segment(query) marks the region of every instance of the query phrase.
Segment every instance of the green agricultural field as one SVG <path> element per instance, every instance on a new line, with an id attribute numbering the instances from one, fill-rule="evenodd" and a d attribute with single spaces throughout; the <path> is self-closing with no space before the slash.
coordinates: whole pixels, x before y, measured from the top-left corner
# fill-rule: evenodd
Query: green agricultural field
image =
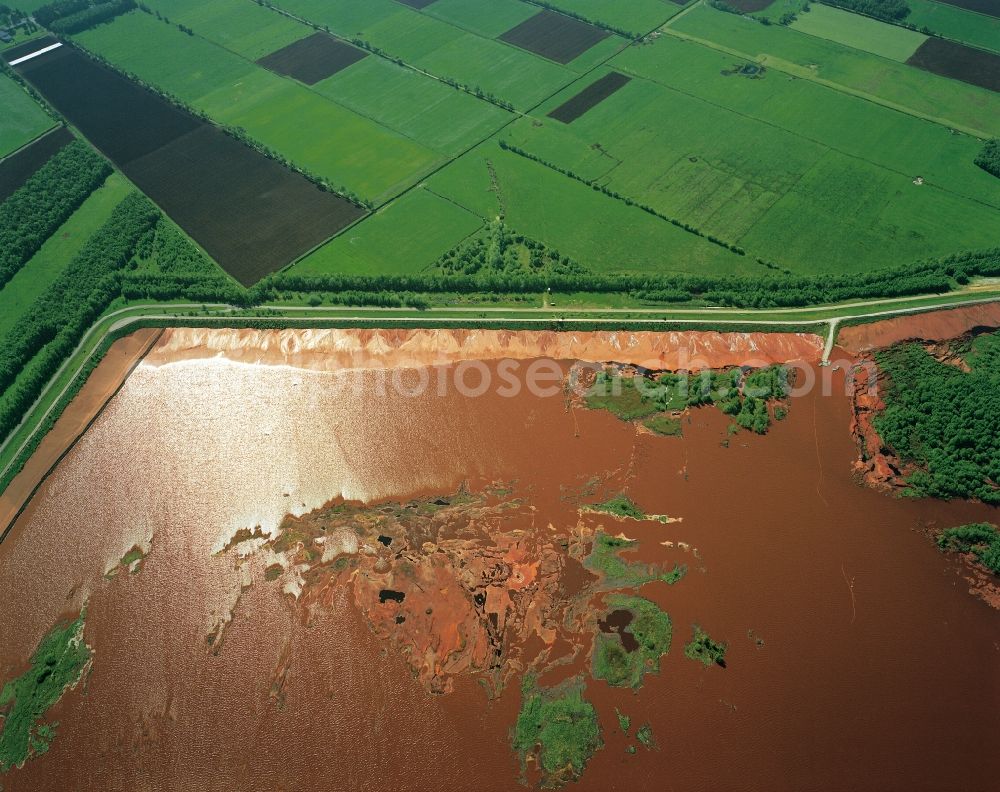
<path id="1" fill-rule="evenodd" d="M 0 74 L 0 105 L 3 115 L 0 125 L 0 157 L 5 156 L 32 140 L 54 125 L 54 121 L 19 84 L 4 74 Z"/>
<path id="2" fill-rule="evenodd" d="M 831 151 L 797 183 L 739 243 L 754 253 L 788 266 L 798 266 L 809 272 L 866 271 L 873 267 L 898 266 L 924 258 L 945 255 L 956 250 L 989 248 L 996 244 L 1000 212 L 952 195 L 926 184 L 916 185 L 913 180 L 859 160 Z"/>
<path id="3" fill-rule="evenodd" d="M 171 24 L 166 24 L 145 13 L 132 12 L 77 36 L 79 43 L 117 66 L 170 93 L 186 103 L 199 107 L 203 97 L 221 88 L 241 84 L 261 70 L 249 61 L 209 42 L 199 36 L 187 36 Z M 174 53 L 169 59 L 162 56 L 164 52 Z"/>
<path id="4" fill-rule="evenodd" d="M 782 128 L 766 111 L 784 106 L 780 101 L 761 101 L 790 83 L 785 76 L 768 71 L 761 80 L 720 73 L 725 62 L 694 43 L 667 39 L 636 49 L 649 74 L 663 73 L 648 61 L 656 48 L 671 52 L 658 60 L 690 78 L 707 53 L 711 70 L 699 76 L 735 92 L 746 91 L 755 97 L 759 119 L 683 91 L 637 78 L 569 125 L 552 120 L 521 119 L 504 134 L 516 147 L 707 233 L 747 249 L 749 256 L 765 258 L 800 274 L 868 269 L 872 260 L 887 265 L 903 265 L 926 256 L 993 246 L 1000 217 L 1000 186 L 986 181 L 980 198 L 991 199 L 992 207 L 929 183 L 915 184 L 915 176 L 923 174 L 928 152 L 913 152 L 924 159 L 902 173 L 871 162 L 879 154 L 870 146 L 848 153 L 817 141 L 810 135 Z M 950 164 L 972 175 L 969 150 L 961 146 Z M 582 80 L 541 109 L 557 105 L 580 89 Z M 871 104 L 851 99 L 863 114 Z"/>
<path id="5" fill-rule="evenodd" d="M 476 0 L 436 0 L 424 9 L 423 13 L 450 23 L 454 27 L 474 33 L 486 39 L 495 39 L 512 28 L 539 13 L 540 7 L 522 0 L 491 0 L 487 3 Z M 627 43 L 623 39 L 613 36 L 583 53 L 568 65 L 570 69 L 581 71 L 591 68 L 609 57 Z M 499 57 L 501 50 L 493 48 L 497 42 L 490 41 L 486 46 Z M 529 55 L 536 60 L 548 61 Z M 661 22 L 667 18 L 664 14 Z"/>
<path id="6" fill-rule="evenodd" d="M 614 36 L 597 45 L 566 66 L 559 65 L 480 33 L 492 33 L 516 18 L 510 4 L 474 4 L 467 1 L 446 3 L 439 14 L 429 7 L 420 13 L 393 0 L 374 0 L 360 8 L 347 0 L 324 2 L 317 0 L 278 0 L 281 8 L 348 38 L 359 37 L 387 53 L 438 78 L 452 80 L 510 103 L 520 110 L 528 110 L 573 80 L 579 71 L 588 69 L 614 54 L 626 41 Z"/>
<path id="7" fill-rule="evenodd" d="M 369 56 L 313 86 L 314 90 L 359 114 L 367 117 L 447 156 L 454 156 L 485 139 L 515 117 L 508 111 L 414 71 L 381 58 Z"/>
<path id="8" fill-rule="evenodd" d="M 100 28 L 81 36 L 81 40 L 115 62 L 172 92 L 212 116 L 251 129 L 250 122 L 241 118 L 245 101 L 279 90 L 284 95 L 295 94 L 312 107 L 322 108 L 315 98 L 304 99 L 309 91 L 320 94 L 336 106 L 311 111 L 327 120 L 342 107 L 441 155 L 454 156 L 483 140 L 512 118 L 507 111 L 406 67 L 372 55 L 308 89 L 304 86 L 288 87 L 289 81 L 221 48 L 229 45 L 222 33 L 226 25 L 195 27 L 196 21 L 185 22 L 196 29 L 196 37 L 188 37 L 143 14 L 131 14 L 116 21 L 129 34 L 126 40 Z M 167 37 L 188 56 L 181 61 L 161 65 L 153 53 L 132 44 L 138 40 L 161 40 Z M 354 147 L 370 145 L 371 134 L 385 138 L 383 128 L 364 135 L 355 135 L 356 124 L 341 121 L 326 130 L 351 132 Z M 273 11 L 253 5 L 251 12 L 296 28 L 293 40 L 312 33 L 312 29 L 291 21 Z M 426 169 L 434 159 L 425 152 L 418 154 L 403 143 L 399 154 L 416 158 L 416 170 Z M 275 141 L 272 146 L 307 168 Z M 241 18 L 239 7 L 228 6 L 231 17 Z M 331 171 L 315 170 L 339 184 Z M 211 63 L 212 69 L 196 68 L 197 63 Z M 275 40 L 272 50 L 289 43 Z M 337 147 L 343 152 L 346 141 Z M 385 155 L 391 161 L 393 153 Z"/>
<path id="9" fill-rule="evenodd" d="M 974 131 L 984 137 L 1000 134 L 1000 94 L 953 80 L 778 25 L 767 25 L 706 6 L 698 6 L 671 22 L 666 30 L 694 38 L 708 45 L 741 58 L 753 60 L 796 77 L 821 81 L 857 95 L 962 130 Z"/>
<path id="10" fill-rule="evenodd" d="M 810 6 L 809 13 L 801 13 L 790 27 L 804 33 L 845 45 L 900 62 L 905 62 L 928 37 L 912 30 L 839 9 L 817 3 Z"/>
<path id="11" fill-rule="evenodd" d="M 109 24 L 92 29 L 79 37 L 82 44 L 130 72 L 189 103 L 222 124 L 243 127 L 251 137 L 286 156 L 293 163 L 375 202 L 403 190 L 442 159 L 437 153 L 346 108 L 296 82 L 274 74 L 202 38 L 186 34 L 142 12 L 133 12 Z M 164 50 L 174 53 L 172 58 L 162 58 Z"/>
<path id="12" fill-rule="evenodd" d="M 260 71 L 244 85 L 234 85 L 209 95 L 204 101 L 206 112 L 223 123 L 244 128 L 253 138 L 281 152 L 296 164 L 329 179 L 335 185 L 344 185 L 361 196 L 377 202 L 398 193 L 443 159 L 435 152 L 345 108 L 292 81 Z"/>
<path id="13" fill-rule="evenodd" d="M 445 253 L 482 228 L 483 220 L 477 215 L 422 188 L 417 188 L 341 234 L 326 245 L 309 255 L 294 267 L 294 272 L 301 274 L 338 272 L 352 274 L 414 274 L 427 268 Z"/>
<path id="14" fill-rule="evenodd" d="M 519 109 L 528 109 L 575 78 L 575 73 L 569 68 L 552 63 L 510 45 L 475 35 L 422 14 L 405 9 L 396 15 L 366 29 L 363 34 L 377 46 L 406 61 L 439 77 L 451 78 L 512 103 Z"/>
<path id="15" fill-rule="evenodd" d="M 547 118 L 541 125 L 527 118 L 510 130 L 510 138 L 519 146 L 547 161 L 601 183 L 648 206 L 734 244 L 824 155 L 824 149 L 815 143 L 779 129 L 764 130 L 761 123 L 648 81 L 636 79 L 568 126 Z M 747 139 L 755 141 L 752 149 L 746 146 Z"/>
<path id="16" fill-rule="evenodd" d="M 169 19 L 173 23 L 183 24 L 196 33 L 245 57 L 254 60 L 313 33 L 311 28 L 257 4 L 241 0 L 151 0 L 144 4 Z"/>
<path id="17" fill-rule="evenodd" d="M 539 8 L 519 0 L 491 0 L 487 3 L 477 0 L 436 0 L 422 11 L 427 14 L 461 28 L 487 38 L 495 38 L 539 12 Z"/>
<path id="18" fill-rule="evenodd" d="M 550 5 L 592 21 L 604 23 L 618 29 L 641 35 L 647 34 L 681 11 L 684 6 L 669 0 L 630 0 L 626 3 L 619 0 L 550 0 Z"/>
<path id="19" fill-rule="evenodd" d="M 403 6 L 395 0 L 366 0 L 362 3 L 355 0 L 275 0 L 272 4 L 278 8 L 314 23 L 327 27 L 335 34 L 350 38 L 360 34 L 371 26 L 400 12 Z"/>
<path id="20" fill-rule="evenodd" d="M 944 37 L 1000 53 L 1000 18 L 988 16 L 934 0 L 906 0 L 911 10 L 905 21 L 919 28 L 927 28 Z"/>
<path id="21" fill-rule="evenodd" d="M 664 35 L 653 44 L 631 48 L 612 62 L 618 71 L 654 80 L 684 94 L 787 131 L 843 153 L 878 164 L 903 176 L 922 177 L 927 183 L 972 200 L 1000 208 L 1000 183 L 972 163 L 982 144 L 978 139 L 808 80 L 795 79 L 778 70 L 767 69 L 762 79 L 748 79 L 734 74 L 722 75 L 746 61 L 706 46 Z"/>
<path id="22" fill-rule="evenodd" d="M 0 291 L 0 341 L 4 338 L 10 329 L 62 273 L 73 258 L 96 231 L 106 222 L 117 205 L 133 189 L 121 174 L 115 173 L 83 203 L 55 233 Z"/>
<path id="23" fill-rule="evenodd" d="M 751 257 L 741 256 L 636 208 L 604 195 L 551 169 L 501 148 L 492 140 L 461 158 L 428 180 L 429 188 L 488 220 L 503 213 L 509 229 L 543 242 L 594 271 L 605 272 L 714 274 L 765 272 Z M 491 166 L 496 178 L 496 190 L 492 189 Z"/>

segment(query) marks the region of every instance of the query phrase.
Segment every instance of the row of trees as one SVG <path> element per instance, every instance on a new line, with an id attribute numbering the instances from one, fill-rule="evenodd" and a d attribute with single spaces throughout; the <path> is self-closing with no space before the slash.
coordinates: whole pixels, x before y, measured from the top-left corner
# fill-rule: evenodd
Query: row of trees
<path id="1" fill-rule="evenodd" d="M 54 20 L 46 26 L 55 33 L 66 35 L 82 32 L 137 8 L 134 0 L 110 0 L 110 2 L 91 4 L 82 9 Z"/>
<path id="2" fill-rule="evenodd" d="M 475 275 L 486 272 L 497 274 L 513 275 L 522 272 L 555 276 L 582 274 L 587 271 L 579 263 L 540 242 L 508 229 L 502 219 L 496 219 L 489 224 L 485 233 L 479 235 L 460 246 L 447 251 L 434 266 L 443 273 L 451 275 Z"/>
<path id="3" fill-rule="evenodd" d="M 525 268 L 513 272 L 485 268 L 473 274 L 435 272 L 391 275 L 303 274 L 292 270 L 271 275 L 247 292 L 247 302 L 254 305 L 275 291 L 308 293 L 389 291 L 393 292 L 473 294 L 537 294 L 549 290 L 559 293 L 638 293 L 679 292 L 715 305 L 752 308 L 793 307 L 855 299 L 872 299 L 945 292 L 972 276 L 1000 276 L 1000 247 L 990 250 L 960 254 L 880 271 L 818 277 L 775 275 L 770 277 L 697 275 L 611 274 L 588 272 L 555 273 L 547 270 L 535 271 Z"/>
<path id="4" fill-rule="evenodd" d="M 6 437 L 37 397 L 61 364 L 73 351 L 86 331 L 121 290 L 115 275 L 130 263 L 139 240 L 157 221 L 158 211 L 145 197 L 133 192 L 117 206 L 108 220 L 88 241 L 56 281 L 9 330 L 0 349 L 0 437 Z"/>
<path id="5" fill-rule="evenodd" d="M 36 252 L 42 245 L 106 178 L 111 172 L 110 164 L 82 142 L 74 141 L 56 153 L 12 195 L 0 205 L 0 287 L 7 283 Z"/>
<path id="6" fill-rule="evenodd" d="M 91 0 L 56 0 L 38 8 L 33 14 L 34 19 L 44 27 L 48 27 L 57 20 L 86 10 L 91 4 Z"/>
<path id="7" fill-rule="evenodd" d="M 876 18 L 891 22 L 902 22 L 909 14 L 911 9 L 904 0 L 823 0 L 828 4 Z"/>
<path id="8" fill-rule="evenodd" d="M 1000 139 L 994 138 L 985 142 L 981 150 L 974 160 L 976 165 L 994 176 L 1000 178 Z"/>

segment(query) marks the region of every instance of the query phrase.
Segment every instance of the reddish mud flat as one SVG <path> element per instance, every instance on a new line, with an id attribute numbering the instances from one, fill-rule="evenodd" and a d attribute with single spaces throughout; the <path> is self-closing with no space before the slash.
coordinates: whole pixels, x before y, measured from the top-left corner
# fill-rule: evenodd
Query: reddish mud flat
<path id="1" fill-rule="evenodd" d="M 82 434 L 121 385 L 129 373 L 158 339 L 161 331 L 157 329 L 143 329 L 115 342 L 102 359 L 75 397 L 70 408 L 65 411 L 46 435 L 21 471 L 0 495 L 0 534 L 9 526 L 18 511 L 65 452 Z"/>
<path id="2" fill-rule="evenodd" d="M 546 686 L 579 675 L 599 717 L 603 742 L 572 789 L 988 790 L 1000 772 L 994 737 L 1000 728 L 1000 623 L 994 610 L 970 595 L 959 562 L 938 552 L 922 531 L 998 517 L 984 505 L 893 499 L 854 483 L 851 466 L 856 454 L 842 372 L 831 372 L 834 394 L 792 397 L 789 415 L 763 436 L 727 433 L 728 418 L 714 408 L 699 408 L 684 419 L 684 438 L 654 437 L 604 411 L 580 409 L 562 393 L 465 396 L 454 388 L 407 395 L 386 385 L 379 369 L 329 370 L 307 334 L 261 334 L 257 348 L 227 332 L 179 331 L 162 340 L 36 494 L 0 550 L 0 680 L 16 676 L 59 615 L 87 608 L 84 638 L 94 651 L 90 675 L 45 715 L 59 726 L 48 751 L 0 777 L 4 790 L 448 790 L 517 788 L 521 771 L 509 737 L 521 707 L 520 677 L 533 668 Z M 673 646 L 639 690 L 612 687 L 590 676 L 589 648 L 609 614 L 600 579 L 581 564 L 598 530 L 639 540 L 622 558 L 652 570 L 687 564 L 687 575 L 672 584 L 655 579 L 633 592 L 658 604 L 673 620 Z M 690 661 L 683 652 L 695 622 L 728 646 L 725 669 Z M 619 519 L 585 509 L 623 491 L 648 515 L 668 515 L 673 521 Z M 629 752 L 614 710 L 652 728 L 658 750 Z M 135 545 L 147 553 L 137 573 L 106 576 Z M 449 375 L 463 359 L 464 341 L 432 358 Z M 419 368 L 399 372 L 403 386 L 420 382 Z"/>

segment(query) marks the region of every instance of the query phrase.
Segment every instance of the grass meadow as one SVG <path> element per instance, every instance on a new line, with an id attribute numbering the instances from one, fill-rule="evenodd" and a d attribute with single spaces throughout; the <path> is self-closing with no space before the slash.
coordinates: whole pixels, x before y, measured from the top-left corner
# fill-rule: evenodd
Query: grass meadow
<path id="1" fill-rule="evenodd" d="M 519 148 L 726 241 L 799 273 L 865 271 L 873 261 L 892 266 L 961 249 L 993 246 L 1000 219 L 1000 183 L 987 179 L 982 194 L 994 202 L 990 206 L 932 183 L 914 184 L 918 170 L 900 172 L 877 162 L 878 150 L 870 144 L 851 153 L 836 146 L 837 140 L 822 141 L 764 113 L 769 108 L 785 107 L 781 87 L 789 82 L 781 73 L 769 72 L 761 79 L 721 74 L 716 61 L 711 68 L 711 78 L 735 90 L 754 91 L 758 117 L 646 79 L 635 79 L 570 125 L 531 118 L 519 121 L 504 134 Z M 680 72 L 688 72 L 684 54 L 697 53 L 696 44 L 664 40 L 664 46 L 675 51 L 663 59 Z M 950 165 L 972 173 L 972 147 L 952 147 Z M 859 114 L 854 120 L 860 127 L 871 104 L 852 98 Z M 780 89 L 774 94 L 765 89 L 768 84 Z M 943 135 L 940 143 L 949 144 L 951 136 Z M 910 119 L 922 129 L 931 125 Z"/>
<path id="2" fill-rule="evenodd" d="M 486 138 L 513 118 L 512 113 L 406 68 L 381 58 L 369 56 L 314 86 L 313 90 L 364 116 L 371 118 L 444 155 L 454 156 Z"/>
<path id="3" fill-rule="evenodd" d="M 920 28 L 926 27 L 944 37 L 996 52 L 1000 52 L 1000 18 L 988 16 L 934 0 L 906 0 L 911 10 L 905 21 Z"/>
<path id="4" fill-rule="evenodd" d="M 596 22 L 601 22 L 631 33 L 643 35 L 662 25 L 665 21 L 680 12 L 684 6 L 668 0 L 631 0 L 626 3 L 619 0 L 554 0 L 551 4 L 557 8 Z"/>
<path id="5" fill-rule="evenodd" d="M 766 25 L 705 6 L 698 6 L 671 23 L 669 29 L 712 43 L 716 47 L 768 64 L 808 79 L 821 79 L 860 93 L 917 115 L 941 121 L 956 128 L 974 131 L 984 136 L 1000 135 L 1000 94 L 945 78 L 887 59 L 778 25 Z"/>
<path id="6" fill-rule="evenodd" d="M 314 32 L 310 27 L 246 0 L 213 0 L 209 3 L 202 0 L 149 0 L 146 5 L 168 19 L 172 23 L 183 24 L 199 35 L 251 60 L 255 60 Z"/>
<path id="7" fill-rule="evenodd" d="M 0 125 L 0 157 L 3 157 L 34 139 L 55 124 L 52 119 L 19 84 L 5 74 L 0 74 L 0 107 L 2 107 L 3 119 Z"/>
<path id="8" fill-rule="evenodd" d="M 419 187 L 384 207 L 366 220 L 343 233 L 295 265 L 295 271 L 303 274 L 334 272 L 353 274 L 387 273 L 392 274 L 416 274 L 435 262 L 444 254 L 483 227 L 483 219 L 474 213 Z"/>
<path id="9" fill-rule="evenodd" d="M 500 148 L 496 142 L 491 140 L 454 162 L 428 180 L 428 188 L 488 220 L 499 216 L 503 202 L 505 221 L 511 229 L 545 243 L 595 271 L 614 273 L 750 273 L 764 270 L 749 257 L 740 256 L 639 209 L 609 197 L 537 163 Z M 499 195 L 491 188 L 490 165 L 494 169 Z"/>
<path id="10" fill-rule="evenodd" d="M 816 3 L 810 6 L 809 12 L 800 14 L 791 26 L 795 30 L 900 62 L 905 62 L 928 37 L 915 31 L 836 8 Z"/>
<path id="11" fill-rule="evenodd" d="M 796 79 L 775 69 L 766 71 L 763 79 L 748 79 L 734 75 L 725 78 L 721 73 L 745 61 L 696 43 L 663 36 L 652 45 L 632 48 L 614 60 L 613 66 L 624 73 L 653 80 L 710 104 L 791 132 L 803 138 L 914 178 L 920 175 L 926 182 L 977 202 L 1000 208 L 1000 182 L 972 163 L 981 146 L 979 139 L 807 80 Z"/>
<path id="12" fill-rule="evenodd" d="M 755 22 L 702 5 L 684 12 L 669 0 L 555 0 L 554 6 L 600 23 L 643 33 L 667 22 L 664 34 L 636 46 L 612 35 L 564 66 L 496 39 L 539 12 L 539 7 L 517 0 L 437 0 L 419 11 L 395 0 L 277 0 L 282 9 L 346 38 L 360 37 L 402 64 L 372 54 L 310 87 L 263 69 L 252 61 L 312 33 L 312 27 L 245 0 L 150 0 L 170 24 L 136 11 L 79 36 L 84 45 L 226 125 L 236 126 L 298 165 L 384 207 L 296 263 L 301 272 L 417 273 L 501 214 L 511 230 L 536 239 L 596 271 L 612 273 L 772 274 L 757 257 L 800 275 L 862 271 L 994 244 L 1000 216 L 1000 181 L 973 165 L 982 142 L 962 129 L 1000 133 L 1000 97 L 902 64 L 926 38 L 921 34 L 819 4 L 800 16 L 794 28 Z M 632 80 L 567 125 L 545 115 L 614 69 Z M 561 169 L 746 251 L 743 256 L 565 174 Z M 520 118 L 439 78 L 454 79 L 531 112 Z M 500 137 L 554 168 L 500 148 Z M 767 67 L 757 76 L 739 72 L 751 60 Z M 954 9 L 940 17 L 961 19 L 970 12 Z"/>
<path id="13" fill-rule="evenodd" d="M 387 53 L 438 78 L 454 80 L 510 103 L 519 110 L 527 110 L 575 79 L 576 75 L 613 56 L 626 42 L 613 35 L 563 67 L 494 38 L 540 10 L 530 5 L 502 0 L 496 3 L 478 3 L 471 0 L 439 0 L 420 12 L 392 0 L 372 0 L 363 4 L 340 0 L 278 0 L 280 8 L 319 25 L 328 26 L 335 33 L 349 38 L 359 36 Z"/>

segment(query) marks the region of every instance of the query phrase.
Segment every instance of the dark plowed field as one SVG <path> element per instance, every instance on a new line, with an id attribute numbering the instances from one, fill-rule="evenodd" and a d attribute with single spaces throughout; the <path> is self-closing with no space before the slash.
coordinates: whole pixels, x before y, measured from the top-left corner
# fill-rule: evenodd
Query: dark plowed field
<path id="1" fill-rule="evenodd" d="M 219 129 L 167 103 L 162 98 L 67 46 L 16 67 L 41 93 L 237 280 L 248 285 L 285 265 L 360 217 L 364 210 L 338 196 L 321 191 L 308 180 L 225 134 Z"/>
<path id="2" fill-rule="evenodd" d="M 939 0 L 942 2 L 968 10 L 991 16 L 1000 18 L 1000 0 Z"/>
<path id="3" fill-rule="evenodd" d="M 8 63 L 19 58 L 40 50 L 57 42 L 55 37 L 50 35 L 41 38 L 35 39 L 8 49 L 3 52 L 3 57 Z"/>
<path id="4" fill-rule="evenodd" d="M 71 46 L 63 47 L 15 67 L 61 113 L 110 159 L 120 166 L 151 152 L 201 125 L 202 121 L 165 102 L 162 98 L 91 59 Z"/>
<path id="5" fill-rule="evenodd" d="M 123 168 L 127 176 L 149 195 L 233 276 L 248 286 L 323 241 L 364 214 L 362 209 L 335 195 L 318 190 L 313 184 L 270 159 L 261 156 L 213 126 L 207 124 Z"/>
<path id="6" fill-rule="evenodd" d="M 1000 93 L 1000 55 L 991 53 L 946 40 L 932 37 L 925 41 L 907 61 L 908 64 L 936 74 L 955 79 Z"/>
<path id="7" fill-rule="evenodd" d="M 552 11 L 544 10 L 508 31 L 500 36 L 501 40 L 562 64 L 568 63 L 612 34 L 592 25 Z"/>
<path id="8" fill-rule="evenodd" d="M 752 13 L 760 11 L 766 8 L 772 4 L 775 0 L 726 0 L 727 4 L 744 13 Z"/>
<path id="9" fill-rule="evenodd" d="M 616 72 L 612 72 L 598 80 L 549 113 L 549 117 L 567 124 L 577 119 L 628 83 L 631 79 Z"/>
<path id="10" fill-rule="evenodd" d="M 0 162 L 0 202 L 4 201 L 18 189 L 54 154 L 75 138 L 66 127 L 62 126 L 38 139 Z"/>
<path id="11" fill-rule="evenodd" d="M 346 43 L 339 41 L 324 33 L 316 33 L 306 38 L 297 41 L 258 60 L 258 64 L 276 73 L 291 77 L 308 85 L 312 85 L 335 74 L 365 57 L 367 53 Z"/>
<path id="12" fill-rule="evenodd" d="M 403 4 L 417 9 L 421 9 L 426 7 L 436 1 L 434 0 L 398 0 Z"/>

